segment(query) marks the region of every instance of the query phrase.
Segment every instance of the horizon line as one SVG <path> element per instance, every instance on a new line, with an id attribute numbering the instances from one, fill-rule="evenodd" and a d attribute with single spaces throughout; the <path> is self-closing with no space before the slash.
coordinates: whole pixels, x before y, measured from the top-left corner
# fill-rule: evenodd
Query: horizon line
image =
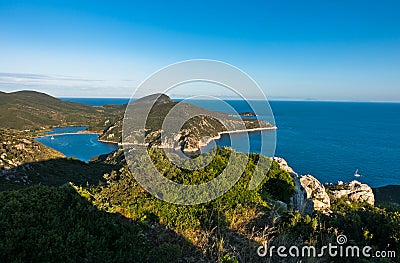
<path id="1" fill-rule="evenodd" d="M 298 102 L 340 102 L 367 103 L 400 103 L 400 101 L 384 101 L 376 100 L 378 101 L 370 100 L 346 100 L 324 99 L 295 99 L 297 98 L 292 99 L 288 98 L 286 99 L 272 98 L 273 99 L 268 99 L 268 101 L 280 101 L 291 102 L 289 101 Z M 129 97 L 71 97 L 57 96 L 54 98 L 63 99 L 126 99 L 128 100 L 133 99 Z M 219 99 L 225 100 L 240 101 L 240 99 L 225 98 L 221 98 Z M 184 98 L 171 97 L 171 99 L 176 100 L 184 100 Z M 250 99 L 253 101 L 261 101 L 263 100 L 257 99 Z M 210 100 L 214 100 L 212 99 L 200 99 L 205 101 Z M 136 97 L 138 98 L 132 98 L 134 99 L 139 99 L 142 97 Z"/>
<path id="2" fill-rule="evenodd" d="M 400 103 L 400 100 L 368 100 L 346 99 L 328 99 L 306 98 L 300 98 L 292 97 L 294 98 L 286 97 L 272 96 L 266 101 L 287 101 L 310 102 L 342 102 L 365 103 Z M 122 96 L 114 97 L 94 97 L 82 96 L 84 97 L 78 96 L 58 96 L 47 93 L 42 91 L 32 90 L 21 90 L 13 91 L 9 92 L 0 90 L 1 93 L 10 94 L 23 91 L 30 91 L 42 93 L 59 99 L 129 99 L 129 100 L 133 98 L 129 97 L 120 97 Z M 240 101 L 241 99 L 229 97 L 220 96 L 220 97 L 214 96 L 219 99 L 224 100 Z M 180 97 L 176 97 L 168 95 L 171 99 L 178 100 L 184 100 L 185 98 Z M 264 101 L 254 97 L 251 101 Z M 210 99 L 204 98 L 200 100 L 214 100 Z M 143 97 L 136 97 L 132 99 L 138 99 Z"/>

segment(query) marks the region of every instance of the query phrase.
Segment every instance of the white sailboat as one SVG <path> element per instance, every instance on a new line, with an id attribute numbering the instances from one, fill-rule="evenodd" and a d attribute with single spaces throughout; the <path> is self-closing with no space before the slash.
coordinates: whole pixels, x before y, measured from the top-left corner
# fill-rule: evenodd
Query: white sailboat
<path id="1" fill-rule="evenodd" d="M 362 175 L 358 173 L 358 169 L 357 169 L 354 174 L 355 177 L 359 177 Z"/>
<path id="2" fill-rule="evenodd" d="M 51 136 L 51 140 L 54 140 L 54 136 Z"/>

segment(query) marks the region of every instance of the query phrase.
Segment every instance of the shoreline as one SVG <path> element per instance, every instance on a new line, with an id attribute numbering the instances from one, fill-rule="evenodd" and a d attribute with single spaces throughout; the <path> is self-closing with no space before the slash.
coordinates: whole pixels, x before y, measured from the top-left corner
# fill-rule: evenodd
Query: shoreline
<path id="1" fill-rule="evenodd" d="M 92 135 L 90 134 L 97 135 L 98 137 L 97 141 L 100 142 L 104 143 L 113 144 L 117 145 L 118 147 L 122 145 L 121 143 L 109 141 L 104 140 L 99 138 L 102 133 L 100 132 L 85 130 L 81 130 L 83 131 L 71 132 L 62 133 L 54 134 L 43 134 L 33 137 L 33 139 L 39 138 L 56 136 L 69 135 L 83 135 L 85 134 Z M 66 126 L 69 127 L 71 126 Z"/>
<path id="2" fill-rule="evenodd" d="M 247 133 L 251 132 L 272 130 L 276 130 L 279 129 L 275 126 L 271 126 L 273 127 L 263 127 L 248 129 L 235 130 L 218 132 L 218 136 L 210 137 L 204 142 L 200 140 L 199 142 L 198 149 L 194 150 L 185 150 L 183 151 L 189 153 L 192 152 L 196 152 L 200 151 L 210 143 L 211 141 L 220 139 L 222 134 L 237 133 L 243 133 L 247 132 Z M 147 146 L 147 144 L 142 144 L 124 143 L 118 143 L 119 146 L 126 146 L 130 145 L 135 146 Z M 161 148 L 167 148 L 165 147 L 158 147 Z"/>
<path id="3" fill-rule="evenodd" d="M 98 138 L 98 141 L 103 143 L 114 144 L 118 146 L 119 147 L 123 145 L 120 143 L 108 141 Z"/>
<path id="4" fill-rule="evenodd" d="M 77 132 L 68 132 L 64 133 L 50 134 L 44 134 L 33 137 L 35 138 L 39 138 L 55 136 L 70 135 L 78 134 L 76 135 L 90 134 L 101 135 L 101 133 L 86 131 L 79 131 Z"/>
<path id="5" fill-rule="evenodd" d="M 198 145 L 198 149 L 194 150 L 184 150 L 184 152 L 197 152 L 201 151 L 209 144 L 213 141 L 220 139 L 222 134 L 239 133 L 247 133 L 259 131 L 277 130 L 277 126 L 274 126 L 270 127 L 263 127 L 247 129 L 235 130 L 226 131 L 218 132 L 218 136 L 210 137 L 205 141 L 200 140 Z M 85 130 L 74 132 L 68 133 L 50 134 L 46 134 L 40 135 L 34 138 L 39 138 L 55 136 L 81 134 L 94 134 L 98 135 L 98 142 L 117 145 L 118 147 L 122 147 L 128 144 L 125 144 L 121 142 L 115 142 L 109 141 L 102 139 L 99 138 L 102 133 L 93 131 Z"/>
<path id="6" fill-rule="evenodd" d="M 205 148 L 211 141 L 214 141 L 220 139 L 222 134 L 239 133 L 243 133 L 247 132 L 247 133 L 251 132 L 272 130 L 276 130 L 278 129 L 277 126 L 272 126 L 274 127 L 263 127 L 248 129 L 237 130 L 227 131 L 218 132 L 218 135 L 213 137 L 210 137 L 207 141 L 203 142 L 200 139 L 199 144 L 199 150 L 201 150 Z"/>

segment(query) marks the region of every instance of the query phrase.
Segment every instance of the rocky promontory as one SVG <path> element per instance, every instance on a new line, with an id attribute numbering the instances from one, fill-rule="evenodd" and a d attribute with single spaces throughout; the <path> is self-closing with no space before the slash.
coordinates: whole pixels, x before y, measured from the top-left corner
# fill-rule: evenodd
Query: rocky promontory
<path id="1" fill-rule="evenodd" d="M 331 203 L 341 199 L 345 199 L 352 202 L 364 202 L 374 206 L 375 198 L 371 187 L 354 180 L 354 181 L 346 183 L 342 183 L 339 185 L 333 185 L 327 188 L 324 187 L 318 179 L 311 175 L 298 175 L 287 163 L 285 159 L 277 157 L 273 158 L 280 166 L 284 170 L 291 174 L 295 184 L 296 191 L 289 204 L 291 209 L 299 211 L 302 214 L 311 214 L 315 211 L 319 211 L 328 214 L 332 211 L 330 209 Z"/>
<path id="2" fill-rule="evenodd" d="M 225 113 L 213 111 L 191 104 L 183 102 L 177 103 L 165 94 L 153 94 L 129 103 L 127 109 L 124 120 L 122 117 L 114 123 L 109 123 L 109 125 L 99 137 L 101 140 L 119 143 L 148 146 L 181 150 L 187 154 L 200 153 L 203 146 L 214 139 L 218 139 L 221 133 L 247 132 L 264 129 L 273 129 L 277 128 L 267 121 L 247 118 L 239 119 Z M 147 120 L 144 125 L 136 125 L 143 122 L 143 120 Z M 122 132 L 125 124 L 125 133 Z M 176 131 L 175 128 L 181 128 Z M 143 142 L 143 133 L 145 138 Z"/>

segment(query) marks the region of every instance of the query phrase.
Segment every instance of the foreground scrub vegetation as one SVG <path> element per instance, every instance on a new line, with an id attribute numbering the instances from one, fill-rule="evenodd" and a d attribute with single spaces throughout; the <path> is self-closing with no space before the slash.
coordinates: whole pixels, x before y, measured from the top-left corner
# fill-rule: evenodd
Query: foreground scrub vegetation
<path id="1" fill-rule="evenodd" d="M 335 245 L 337 234 L 346 234 L 350 244 L 369 245 L 375 249 L 400 251 L 400 215 L 397 205 L 375 207 L 365 204 L 358 204 L 340 200 L 332 205 L 332 213 L 328 215 L 315 213 L 310 217 L 288 210 L 281 201 L 288 203 L 295 190 L 292 176 L 272 161 L 271 168 L 261 185 L 254 190 L 248 190 L 248 185 L 259 158 L 267 158 L 256 154 L 250 155 L 245 171 L 235 186 L 224 195 L 208 203 L 190 206 L 172 204 L 157 199 L 141 188 L 125 164 L 123 154 L 120 150 L 86 165 L 105 165 L 113 168 L 96 184 L 82 184 L 72 183 L 59 187 L 35 185 L 24 189 L 0 192 L 0 262 L 21 262 L 30 258 L 37 262 L 73 262 L 77 261 L 92 262 L 278 262 L 282 259 L 276 256 L 264 258 L 257 256 L 257 248 L 266 241 L 275 246 L 283 245 L 287 246 L 308 244 L 320 247 L 330 242 Z M 194 172 L 178 168 L 171 164 L 160 149 L 149 150 L 155 164 L 169 179 L 188 184 L 197 184 L 214 178 L 225 167 L 232 152 L 229 148 L 217 149 L 212 163 Z M 302 258 L 285 259 L 281 262 L 329 262 L 335 260 L 326 256 L 318 259 Z M 397 259 L 376 260 L 373 262 L 396 262 Z M 350 258 L 352 262 L 362 262 L 367 259 Z M 342 257 L 339 262 L 347 262 Z"/>

